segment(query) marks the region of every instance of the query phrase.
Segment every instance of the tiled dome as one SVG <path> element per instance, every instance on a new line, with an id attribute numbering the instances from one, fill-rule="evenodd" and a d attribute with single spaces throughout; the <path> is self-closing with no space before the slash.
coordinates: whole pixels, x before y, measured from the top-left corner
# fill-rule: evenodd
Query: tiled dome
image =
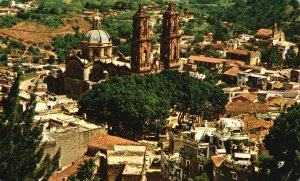
<path id="1" fill-rule="evenodd" d="M 110 37 L 108 33 L 100 29 L 98 30 L 90 30 L 85 34 L 84 38 L 86 41 L 98 43 L 111 43 L 111 41 Z"/>

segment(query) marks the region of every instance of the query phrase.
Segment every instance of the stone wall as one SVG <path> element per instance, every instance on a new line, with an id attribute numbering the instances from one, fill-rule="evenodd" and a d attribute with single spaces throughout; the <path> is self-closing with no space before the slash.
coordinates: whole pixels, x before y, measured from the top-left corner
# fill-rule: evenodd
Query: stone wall
<path id="1" fill-rule="evenodd" d="M 65 77 L 65 83 L 66 81 L 65 88 L 65 93 L 67 96 L 67 97 L 78 100 L 79 99 L 81 98 L 82 94 L 83 94 L 89 90 L 89 87 L 86 82 L 81 80 L 68 77 Z"/>
<path id="2" fill-rule="evenodd" d="M 121 164 L 117 165 L 108 165 L 107 168 L 107 176 L 108 176 L 107 180 L 110 181 L 121 181 L 122 179 L 122 173 L 125 166 L 124 164 Z"/>
<path id="3" fill-rule="evenodd" d="M 59 75 L 55 76 L 53 75 L 49 75 L 46 80 L 47 84 L 47 90 L 52 93 L 59 95 L 60 95 L 64 94 L 64 84 L 65 84 L 63 75 Z"/>
<path id="4" fill-rule="evenodd" d="M 60 166 L 63 167 L 71 164 L 75 161 L 81 158 L 87 151 L 87 141 L 91 139 L 95 134 L 100 133 L 106 134 L 106 132 L 104 128 L 96 128 L 98 129 L 94 129 L 80 132 L 76 132 L 70 131 L 66 133 L 57 133 L 53 139 L 56 141 L 46 142 L 45 154 L 49 154 L 52 156 L 56 153 L 59 148 L 61 149 Z"/>

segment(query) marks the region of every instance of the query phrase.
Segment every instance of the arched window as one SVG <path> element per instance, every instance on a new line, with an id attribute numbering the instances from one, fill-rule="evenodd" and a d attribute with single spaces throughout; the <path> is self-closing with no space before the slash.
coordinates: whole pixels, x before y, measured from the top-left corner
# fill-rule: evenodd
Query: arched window
<path id="1" fill-rule="evenodd" d="M 99 50 L 95 49 L 93 49 L 93 57 L 99 57 L 100 55 L 100 54 Z"/>
<path id="2" fill-rule="evenodd" d="M 143 56 L 143 61 L 146 62 L 147 62 L 147 51 L 148 50 L 144 49 Z"/>
<path id="3" fill-rule="evenodd" d="M 173 51 L 173 58 L 174 60 L 177 59 L 177 48 L 178 47 L 174 46 Z"/>
<path id="4" fill-rule="evenodd" d="M 146 21 L 145 19 L 144 23 L 143 27 L 144 25 L 144 30 L 143 34 L 146 35 L 147 35 L 148 26 L 147 28 L 148 25 L 147 24 L 147 19 Z"/>
<path id="5" fill-rule="evenodd" d="M 174 19 L 173 22 L 173 32 L 176 32 L 176 19 Z"/>

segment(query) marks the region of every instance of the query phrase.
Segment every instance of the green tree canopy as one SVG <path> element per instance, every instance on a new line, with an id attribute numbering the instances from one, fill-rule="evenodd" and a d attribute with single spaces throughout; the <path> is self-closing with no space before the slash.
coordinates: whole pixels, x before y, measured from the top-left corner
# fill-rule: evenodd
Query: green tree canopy
<path id="1" fill-rule="evenodd" d="M 285 56 L 286 60 L 285 61 L 285 65 L 289 67 L 298 67 L 300 64 L 299 60 L 297 59 L 299 58 L 294 50 L 295 49 L 289 49 L 286 54 Z"/>
<path id="2" fill-rule="evenodd" d="M 278 51 L 278 48 L 275 46 L 270 46 L 270 47 L 263 51 L 262 54 L 262 62 L 267 64 L 270 67 L 277 66 L 281 66 L 283 64 L 283 60 L 281 55 Z"/>
<path id="3" fill-rule="evenodd" d="M 85 94 L 79 102 L 81 113 L 86 113 L 91 117 L 95 119 L 100 123 L 108 123 L 112 128 L 112 133 L 124 136 L 131 135 L 131 139 L 154 130 L 159 131 L 159 129 L 169 115 L 170 109 L 176 107 L 176 110 L 180 112 L 179 124 L 186 114 L 196 115 L 200 118 L 207 119 L 212 119 L 217 118 L 220 113 L 224 112 L 224 107 L 227 102 L 227 99 L 222 90 L 214 85 L 191 77 L 186 73 L 182 74 L 176 71 L 166 71 L 161 73 L 141 76 L 137 75 L 133 75 L 113 78 L 108 81 L 94 87 L 92 90 Z"/>
<path id="4" fill-rule="evenodd" d="M 270 129 L 270 133 L 266 137 L 264 141 L 265 145 L 269 152 L 271 156 L 273 156 L 276 163 L 281 161 L 284 163 L 282 167 L 279 168 L 277 167 L 270 172 L 275 175 L 279 178 L 287 177 L 291 180 L 297 180 L 300 176 L 300 163 L 299 159 L 300 143 L 300 104 L 296 104 L 291 107 L 287 109 L 287 112 L 282 113 L 277 119 L 274 123 L 273 127 Z"/>

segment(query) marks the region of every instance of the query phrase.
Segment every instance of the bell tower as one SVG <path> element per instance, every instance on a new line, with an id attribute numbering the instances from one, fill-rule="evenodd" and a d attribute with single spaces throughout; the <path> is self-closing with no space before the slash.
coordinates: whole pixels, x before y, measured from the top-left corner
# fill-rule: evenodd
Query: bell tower
<path id="1" fill-rule="evenodd" d="M 142 5 L 141 6 L 140 4 L 139 9 L 133 17 L 133 34 L 131 40 L 131 68 L 133 72 L 138 73 L 148 72 L 153 70 L 154 66 L 153 59 L 151 59 L 151 40 L 149 34 L 149 30 L 148 23 L 149 17 L 146 13 Z"/>
<path id="2" fill-rule="evenodd" d="M 177 68 L 180 66 L 179 57 L 180 59 L 180 39 L 181 35 L 179 33 L 179 13 L 176 12 L 173 3 L 172 5 L 171 1 L 167 9 L 163 15 L 163 26 L 162 24 L 163 29 L 161 37 L 161 41 L 160 58 L 164 65 L 164 69 L 168 69 Z"/>

